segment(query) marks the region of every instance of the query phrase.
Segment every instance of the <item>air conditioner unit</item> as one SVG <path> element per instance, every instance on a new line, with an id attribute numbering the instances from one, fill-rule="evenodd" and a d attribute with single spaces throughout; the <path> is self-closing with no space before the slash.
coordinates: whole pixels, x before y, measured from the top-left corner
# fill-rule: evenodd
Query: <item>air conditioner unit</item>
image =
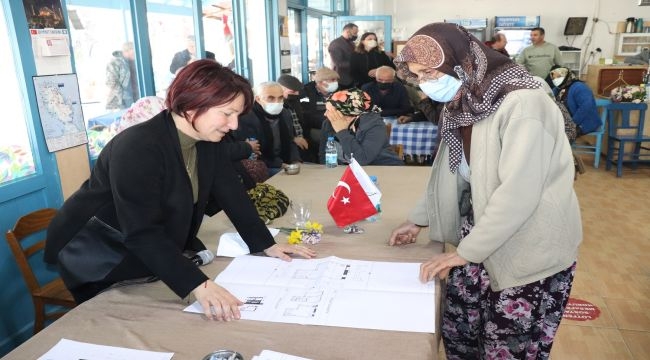
<path id="1" fill-rule="evenodd" d="M 650 0 L 638 0 L 638 6 L 650 6 Z"/>

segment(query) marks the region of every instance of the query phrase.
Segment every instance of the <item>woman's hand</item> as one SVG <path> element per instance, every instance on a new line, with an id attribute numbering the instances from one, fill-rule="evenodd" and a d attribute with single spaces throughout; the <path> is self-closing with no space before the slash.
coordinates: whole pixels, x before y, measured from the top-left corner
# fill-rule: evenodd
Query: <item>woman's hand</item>
<path id="1" fill-rule="evenodd" d="M 240 319 L 241 315 L 238 307 L 244 303 L 236 298 L 227 290 L 209 279 L 206 282 L 202 283 L 192 291 L 197 300 L 201 305 L 207 318 L 211 320 L 224 321 L 229 321 L 235 319 Z"/>
<path id="2" fill-rule="evenodd" d="M 389 246 L 400 245 L 404 245 L 414 243 L 418 234 L 419 234 L 421 228 L 413 223 L 407 221 L 397 227 L 391 234 L 389 241 Z"/>
<path id="3" fill-rule="evenodd" d="M 325 115 L 330 122 L 335 132 L 339 132 L 348 128 L 350 123 L 354 121 L 355 117 L 351 116 L 345 116 L 339 111 L 333 108 L 329 108 L 325 111 Z"/>
<path id="4" fill-rule="evenodd" d="M 313 250 L 302 245 L 276 244 L 264 250 L 264 252 L 267 256 L 272 257 L 278 258 L 285 261 L 291 261 L 292 258 L 288 254 L 297 255 L 308 259 L 312 258 L 316 256 L 316 252 Z"/>
<path id="5" fill-rule="evenodd" d="M 420 281 L 424 283 L 433 280 L 437 276 L 441 279 L 445 279 L 448 275 L 451 269 L 456 266 L 463 266 L 469 262 L 461 257 L 455 251 L 450 253 L 445 253 L 436 255 L 426 262 L 421 265 L 420 270 Z"/>

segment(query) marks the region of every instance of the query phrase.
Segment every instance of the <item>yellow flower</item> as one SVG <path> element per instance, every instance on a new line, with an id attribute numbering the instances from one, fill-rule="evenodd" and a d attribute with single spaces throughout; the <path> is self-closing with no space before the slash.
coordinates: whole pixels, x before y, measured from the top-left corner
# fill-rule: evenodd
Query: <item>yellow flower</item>
<path id="1" fill-rule="evenodd" d="M 288 237 L 288 243 L 291 244 L 298 244 L 302 243 L 302 232 L 298 230 L 294 230 L 296 231 L 292 231 Z"/>
<path id="2" fill-rule="evenodd" d="M 324 232 L 323 231 L 323 225 L 316 222 L 307 221 L 305 225 L 306 229 L 311 232 L 314 231 L 320 233 Z"/>

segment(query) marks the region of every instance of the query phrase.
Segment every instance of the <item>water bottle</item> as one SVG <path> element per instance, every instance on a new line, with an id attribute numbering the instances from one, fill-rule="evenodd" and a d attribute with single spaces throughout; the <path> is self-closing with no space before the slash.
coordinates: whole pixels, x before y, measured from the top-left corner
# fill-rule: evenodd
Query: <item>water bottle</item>
<path id="1" fill-rule="evenodd" d="M 372 215 L 366 219 L 366 220 L 370 222 L 374 222 L 380 219 L 381 211 L 381 207 L 380 203 L 376 203 L 377 214 Z M 379 186 L 377 176 L 373 175 L 369 175 L 370 178 L 377 188 L 379 188 Z"/>
<path id="2" fill-rule="evenodd" d="M 257 155 L 253 150 L 249 157 L 250 160 L 255 160 L 257 159 Z M 255 141 L 256 139 L 255 137 L 251 137 L 246 140 L 250 141 Z"/>
<path id="3" fill-rule="evenodd" d="M 334 140 L 334 136 L 329 136 L 325 148 L 325 168 L 333 168 L 337 167 L 338 162 L 338 158 L 337 149 Z"/>

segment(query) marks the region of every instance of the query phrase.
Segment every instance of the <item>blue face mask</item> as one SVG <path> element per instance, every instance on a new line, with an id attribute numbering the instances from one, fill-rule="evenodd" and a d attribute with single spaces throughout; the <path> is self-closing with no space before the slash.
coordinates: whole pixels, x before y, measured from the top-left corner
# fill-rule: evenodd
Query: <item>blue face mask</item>
<path id="1" fill-rule="evenodd" d="M 449 75 L 446 74 L 436 80 L 429 80 L 419 84 L 420 89 L 431 99 L 438 102 L 445 103 L 451 101 L 461 87 L 461 81 Z"/>

